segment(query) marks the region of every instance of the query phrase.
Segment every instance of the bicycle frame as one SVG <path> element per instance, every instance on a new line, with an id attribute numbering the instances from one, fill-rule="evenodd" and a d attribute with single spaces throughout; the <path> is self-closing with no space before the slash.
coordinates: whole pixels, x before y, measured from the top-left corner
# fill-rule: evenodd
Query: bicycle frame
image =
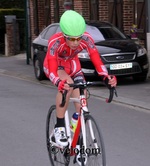
<path id="1" fill-rule="evenodd" d="M 84 113 L 88 113 L 89 112 L 87 106 L 87 100 L 84 94 L 84 89 L 80 89 L 80 96 L 79 100 L 78 98 L 70 98 L 70 102 L 75 102 L 80 103 L 81 106 L 80 111 L 80 112 L 77 125 L 73 138 L 72 140 L 71 135 L 69 119 L 68 110 L 66 110 L 65 117 L 66 131 L 68 139 L 69 145 L 69 149 L 71 149 L 71 153 L 70 154 L 71 156 L 74 155 L 74 151 L 73 150 L 76 146 L 80 133 L 80 129 L 82 131 L 83 139 L 83 145 L 85 149 L 87 148 L 86 141 L 86 137 L 85 124 Z M 93 142 L 95 138 L 94 137 L 93 128 L 92 130 L 92 125 L 89 120 L 88 124 L 89 122 L 89 126 L 90 132 L 93 140 Z M 98 144 L 97 146 L 95 142 L 95 147 L 98 148 Z"/>
<path id="2" fill-rule="evenodd" d="M 70 122 L 68 110 L 66 110 L 65 115 L 65 120 L 66 132 L 68 139 L 69 146 L 67 147 L 71 150 L 70 152 L 70 156 L 73 156 L 74 154 L 74 150 L 76 147 L 79 136 L 81 131 L 82 131 L 83 139 L 83 145 L 85 150 L 87 147 L 86 143 L 86 139 L 85 122 L 84 115 L 85 113 L 89 113 L 87 105 L 87 100 L 85 95 L 84 94 L 84 89 L 81 88 L 80 91 L 80 98 L 70 98 L 69 102 L 73 102 L 80 103 L 81 106 L 80 111 L 80 112 L 76 129 L 74 133 L 73 137 L 72 139 L 70 127 Z M 92 127 L 92 125 L 90 121 L 88 121 L 88 126 L 89 124 L 90 133 L 93 141 L 93 143 L 95 139 L 94 134 Z M 52 145 L 60 148 L 63 149 L 64 147 L 58 145 L 54 142 L 52 141 L 53 131 L 52 131 L 50 135 L 50 138 Z M 98 147 L 97 143 L 94 143 L 96 149 Z"/>

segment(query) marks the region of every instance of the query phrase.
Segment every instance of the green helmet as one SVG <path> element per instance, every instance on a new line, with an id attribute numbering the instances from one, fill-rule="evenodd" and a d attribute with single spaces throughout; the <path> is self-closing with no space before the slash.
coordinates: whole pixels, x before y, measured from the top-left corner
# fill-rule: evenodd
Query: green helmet
<path id="1" fill-rule="evenodd" d="M 68 10 L 64 12 L 60 19 L 60 27 L 63 33 L 69 36 L 78 36 L 82 35 L 85 31 L 86 26 L 84 18 L 78 13 L 76 11 L 70 10 Z"/>

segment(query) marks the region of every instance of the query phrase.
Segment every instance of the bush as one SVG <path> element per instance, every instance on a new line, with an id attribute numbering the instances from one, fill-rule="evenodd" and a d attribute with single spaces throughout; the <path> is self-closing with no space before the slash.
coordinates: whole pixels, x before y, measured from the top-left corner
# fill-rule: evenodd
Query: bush
<path id="1" fill-rule="evenodd" d="M 0 8 L 7 9 L 12 8 L 13 5 L 13 8 L 22 8 L 23 9 L 25 4 L 25 0 L 0 0 Z"/>

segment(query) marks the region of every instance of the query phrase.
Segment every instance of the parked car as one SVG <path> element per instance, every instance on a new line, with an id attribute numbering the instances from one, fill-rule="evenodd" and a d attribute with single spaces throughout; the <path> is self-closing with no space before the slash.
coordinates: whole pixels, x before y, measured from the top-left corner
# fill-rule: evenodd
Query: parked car
<path id="1" fill-rule="evenodd" d="M 147 52 L 145 48 L 137 44 L 126 35 L 113 25 L 109 23 L 105 22 L 95 21 L 87 21 L 86 31 L 90 33 L 93 38 L 97 48 L 101 56 L 102 61 L 106 65 L 109 74 L 113 75 L 126 77 L 131 75 L 135 81 L 146 81 L 149 66 L 148 61 Z M 41 80 L 45 78 L 45 75 L 43 71 L 43 62 L 47 51 L 48 39 L 54 34 L 61 31 L 60 28 L 59 23 L 53 23 L 44 29 L 39 35 L 33 42 L 33 60 L 35 75 L 38 80 Z M 84 50 L 78 54 L 79 58 L 80 58 L 82 70 L 85 76 L 85 77 L 89 77 L 93 79 L 97 77 L 97 74 L 86 50 Z"/>

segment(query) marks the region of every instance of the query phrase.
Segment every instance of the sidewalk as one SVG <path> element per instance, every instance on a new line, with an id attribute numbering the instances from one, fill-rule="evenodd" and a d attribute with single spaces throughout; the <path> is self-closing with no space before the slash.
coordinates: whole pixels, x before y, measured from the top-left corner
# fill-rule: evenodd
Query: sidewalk
<path id="1" fill-rule="evenodd" d="M 132 107 L 138 109 L 142 110 L 142 109 L 146 110 L 150 110 L 150 79 L 147 79 L 149 80 L 145 83 L 139 84 L 135 84 L 127 82 L 121 85 L 119 84 L 117 88 L 118 95 L 117 99 L 115 96 L 114 98 L 114 102 L 118 103 L 116 104 L 121 104 Z M 31 61 L 29 65 L 27 65 L 26 60 L 26 54 L 24 53 L 25 54 L 20 54 L 13 56 L 8 57 L 0 56 L 0 74 L 3 74 L 21 78 L 36 82 L 38 82 L 35 77 L 34 72 L 32 61 Z M 100 88 L 96 87 L 90 89 L 92 90 L 90 91 L 93 96 L 100 98 L 104 100 L 108 97 L 108 91 L 105 87 L 101 86 Z M 53 85 L 49 82 L 51 81 L 46 80 L 40 82 L 43 84 L 50 85 Z"/>
<path id="2" fill-rule="evenodd" d="M 32 61 L 31 61 L 30 65 L 27 65 L 26 60 L 26 55 L 24 52 L 23 54 L 19 54 L 14 56 L 4 57 L 6 56 L 0 56 L 0 73 L 8 75 L 16 76 L 17 77 L 26 78 L 34 80 L 36 80 L 34 76 L 34 73 Z"/>

